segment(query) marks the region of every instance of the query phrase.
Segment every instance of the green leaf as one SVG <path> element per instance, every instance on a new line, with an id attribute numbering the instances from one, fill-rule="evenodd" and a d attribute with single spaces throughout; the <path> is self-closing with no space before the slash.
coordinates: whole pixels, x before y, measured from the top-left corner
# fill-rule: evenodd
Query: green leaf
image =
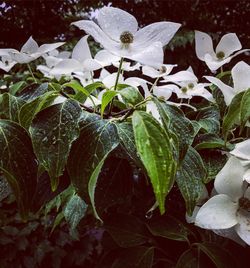
<path id="1" fill-rule="evenodd" d="M 92 183 L 91 189 L 95 187 L 93 183 L 96 179 L 97 174 L 99 170 L 101 164 L 109 153 L 116 148 L 119 142 L 116 129 L 113 123 L 107 120 L 103 120 L 98 116 L 84 111 L 80 123 L 80 129 L 81 129 L 79 138 L 73 143 L 71 151 L 69 157 L 67 167 L 71 180 L 77 191 L 86 201 L 89 200 L 88 190 L 90 189 L 89 182 L 91 178 Z"/>
<path id="2" fill-rule="evenodd" d="M 8 93 L 5 93 L 0 95 L 0 119 L 8 119 L 12 121 L 19 122 L 19 115 L 18 117 L 21 108 L 25 103 L 23 100 Z"/>
<path id="3" fill-rule="evenodd" d="M 167 134 L 162 128 L 160 124 L 150 115 L 145 112 L 139 111 L 134 111 L 132 119 L 133 127 L 137 149 L 141 159 L 144 165 L 152 184 L 156 199 L 158 202 L 161 214 L 164 214 L 165 210 L 165 199 L 167 195 L 173 186 L 176 168 L 176 163 L 174 158 L 171 140 Z"/>
<path id="4" fill-rule="evenodd" d="M 186 204 L 186 209 L 188 214 L 191 215 L 196 204 L 199 199 L 202 195 L 204 187 L 203 182 L 206 178 L 206 170 L 203 163 L 202 159 L 195 149 L 190 146 L 181 165 L 179 170 L 177 172 L 176 180 L 179 188 L 184 199 Z"/>
<path id="5" fill-rule="evenodd" d="M 182 222 L 173 217 L 169 215 L 167 215 L 162 217 L 153 219 L 149 221 L 147 225 L 150 231 L 154 236 L 158 236 L 166 238 L 172 240 L 180 241 L 184 241 L 187 242 L 189 233 L 188 229 L 182 224 Z"/>
<path id="6" fill-rule="evenodd" d="M 105 88 L 105 87 L 102 82 L 94 82 L 94 83 L 87 85 L 85 88 L 90 94 L 94 91 L 99 88 Z"/>
<path id="7" fill-rule="evenodd" d="M 138 246 L 140 247 L 129 248 L 131 249 L 126 249 L 121 255 L 113 264 L 111 268 L 125 268 L 123 267 L 130 268 L 151 268 L 153 264 L 154 251 L 153 247 L 148 248 L 150 247 Z"/>
<path id="8" fill-rule="evenodd" d="M 233 258 L 232 259 L 232 254 L 224 249 L 219 245 L 218 245 L 214 243 L 205 242 L 201 243 L 197 243 L 196 246 L 211 259 L 216 266 L 218 268 L 225 268 L 225 267 L 229 268 L 233 268 L 237 267 L 237 262 L 236 264 Z"/>
<path id="9" fill-rule="evenodd" d="M 36 159 L 32 149 L 32 145 L 29 137 L 27 132 L 22 127 L 15 123 L 8 120 L 0 120 L 0 168 L 3 172 L 5 177 L 10 185 L 14 194 L 15 194 L 16 200 L 19 207 L 20 213 L 23 218 L 26 218 L 32 204 L 32 200 L 36 189 L 37 181 L 37 173 L 38 167 Z"/>
<path id="10" fill-rule="evenodd" d="M 17 93 L 23 89 L 27 84 L 25 81 L 21 81 L 19 82 L 18 82 L 14 84 L 11 86 L 10 85 L 9 93 L 12 95 L 16 95 L 16 93 Z"/>
<path id="11" fill-rule="evenodd" d="M 103 117 L 103 112 L 104 114 L 105 109 L 107 106 L 118 93 L 117 91 L 109 90 L 110 91 L 106 91 L 103 95 L 102 97 L 101 110 L 101 117 Z"/>
<path id="12" fill-rule="evenodd" d="M 217 148 L 225 148 L 225 147 L 232 151 L 233 147 L 230 143 L 225 144 L 225 141 L 218 136 L 218 135 L 210 133 L 205 133 L 207 134 L 200 135 L 195 141 L 195 149 L 198 150 L 210 148 L 210 149 Z"/>
<path id="13" fill-rule="evenodd" d="M 70 100 L 66 100 L 65 102 L 51 106 L 38 113 L 32 123 L 30 129 L 34 150 L 40 163 L 48 172 L 51 178 L 51 184 L 52 190 L 56 190 L 58 183 L 58 179 L 63 173 L 66 162 L 68 157 L 72 142 L 79 136 L 79 128 L 78 124 L 81 114 L 81 110 L 76 101 Z"/>
<path id="14" fill-rule="evenodd" d="M 47 83 L 40 84 L 34 83 L 30 85 L 29 85 L 22 90 L 18 96 L 27 102 L 31 101 L 44 94 L 49 91 L 49 84 Z"/>
<path id="15" fill-rule="evenodd" d="M 149 233 L 147 229 L 143 223 L 138 218 L 131 215 L 121 214 L 111 214 L 113 215 L 106 219 L 104 223 L 104 227 L 120 247 L 126 247 L 124 248 L 131 247 L 141 245 L 148 241 L 149 237 Z"/>
<path id="16" fill-rule="evenodd" d="M 217 150 L 201 150 L 200 153 L 201 156 L 205 165 L 207 171 L 207 175 L 204 181 L 204 183 L 207 183 L 214 179 L 215 179 L 216 176 L 223 167 L 228 159 L 227 155 L 226 154 L 222 154 L 221 151 Z"/>
<path id="17" fill-rule="evenodd" d="M 19 119 L 20 123 L 24 128 L 28 129 L 31 124 L 32 121 L 38 112 L 45 108 L 52 103 L 56 96 L 54 92 L 50 91 L 35 99 L 30 102 L 27 103 L 21 107 L 19 114 Z"/>
<path id="18" fill-rule="evenodd" d="M 120 141 L 120 144 L 124 151 L 128 154 L 131 159 L 133 159 L 138 166 L 142 166 L 142 165 L 141 161 L 138 155 L 136 146 L 135 141 L 133 129 L 131 122 L 121 122 L 123 123 L 119 123 L 115 124 Z"/>
<path id="19" fill-rule="evenodd" d="M 243 96 L 245 92 L 240 92 L 242 93 L 237 94 L 232 100 L 228 108 L 228 110 L 224 118 L 223 117 L 222 129 L 222 133 L 226 141 L 228 134 L 228 133 L 237 122 L 240 122 L 240 111 L 241 103 Z"/>
<path id="20" fill-rule="evenodd" d="M 140 92 L 139 93 L 138 89 L 131 87 L 126 87 L 119 91 L 119 93 L 124 101 L 129 107 L 134 106 L 139 103 L 143 101 L 144 99 Z"/>
<path id="21" fill-rule="evenodd" d="M 160 114 L 164 128 L 169 131 L 173 133 L 177 137 L 178 143 L 176 146 L 179 146 L 179 151 L 180 149 L 179 156 L 179 157 L 181 161 L 184 157 L 188 149 L 189 145 L 191 145 L 194 137 L 194 130 L 192 122 L 187 118 L 185 116 L 183 112 L 177 107 L 161 102 L 155 98 L 154 101 L 156 104 Z"/>
<path id="22" fill-rule="evenodd" d="M 245 91 L 243 96 L 242 97 L 240 108 L 240 119 L 241 127 L 243 128 L 248 120 L 250 119 L 250 87 L 249 89 Z"/>
<path id="23" fill-rule="evenodd" d="M 71 198 L 66 205 L 63 213 L 66 220 L 70 226 L 71 231 L 72 230 L 76 229 L 77 226 L 82 218 L 84 217 L 87 210 L 87 205 L 81 197 L 76 194 L 74 194 Z"/>
<path id="24" fill-rule="evenodd" d="M 220 129 L 220 121 L 219 123 L 220 118 L 220 114 L 218 108 L 215 106 L 209 106 L 211 107 L 206 107 L 201 109 L 197 115 L 196 118 L 196 120 L 204 131 L 208 133 L 219 133 Z"/>

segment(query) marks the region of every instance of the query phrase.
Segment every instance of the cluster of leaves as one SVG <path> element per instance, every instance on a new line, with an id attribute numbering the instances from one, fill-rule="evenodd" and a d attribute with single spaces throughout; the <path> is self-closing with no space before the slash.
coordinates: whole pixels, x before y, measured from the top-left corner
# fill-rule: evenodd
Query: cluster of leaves
<path id="1" fill-rule="evenodd" d="M 101 81 L 84 87 L 75 80 L 58 82 L 52 80 L 31 83 L 32 77 L 23 80 L 14 84 L 8 82 L 9 77 L 2 81 L 6 88 L 1 89 L 0 102 L 0 168 L 4 177 L 12 188 L 22 219 L 27 221 L 30 213 L 40 213 L 45 204 L 47 213 L 56 210 L 52 226 L 52 231 L 66 220 L 69 224 L 71 236 L 80 237 L 76 227 L 89 215 L 94 215 L 100 222 L 93 222 L 92 228 L 103 223 L 99 228 L 102 242 L 102 256 L 96 267 L 132 267 L 131 263 L 137 267 L 195 267 L 226 267 L 237 267 L 227 252 L 184 223 L 184 213 L 191 215 L 196 204 L 202 196 L 205 185 L 213 180 L 227 159 L 221 152 L 232 150 L 234 140 L 240 134 L 248 137 L 250 130 L 245 125 L 249 117 L 249 90 L 236 95 L 230 105 L 226 109 L 220 90 L 212 88 L 217 103 L 212 104 L 198 98 L 194 110 L 187 106 L 182 110 L 153 97 L 151 99 L 157 107 L 161 118 L 162 125 L 150 114 L 145 112 L 145 101 L 138 91 L 127 85 L 117 85 L 124 101 L 114 100 L 115 92 L 111 90 L 107 91 L 100 106 L 92 110 L 82 104 L 91 93 L 103 87 Z M 159 218 L 158 211 L 153 209 L 158 206 L 161 214 L 167 214 Z M 165 250 L 172 247 L 179 249 L 173 252 Z M 58 101 L 58 97 L 68 98 L 62 102 Z M 178 188 L 176 196 L 171 196 L 174 191 Z M 181 210 L 180 214 L 176 213 L 175 208 Z M 5 243 L 12 245 L 14 240 Z M 176 208 L 176 202 L 182 207 Z M 208 258 L 212 262 L 207 266 Z M 114 109 L 110 112 L 111 104 Z M 230 242 L 223 240 L 226 245 Z"/>

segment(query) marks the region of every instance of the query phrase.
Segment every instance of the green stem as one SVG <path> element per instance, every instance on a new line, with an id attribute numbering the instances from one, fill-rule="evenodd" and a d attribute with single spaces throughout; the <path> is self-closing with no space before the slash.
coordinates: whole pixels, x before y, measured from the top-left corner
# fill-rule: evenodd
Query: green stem
<path id="1" fill-rule="evenodd" d="M 152 85 L 149 91 L 151 94 L 155 85 L 156 87 L 157 82 L 158 82 L 160 77 L 156 78 L 156 79 Z"/>
<path id="2" fill-rule="evenodd" d="M 36 84 L 37 82 L 37 81 L 35 77 L 29 64 L 28 62 L 27 65 L 30 73 L 32 77 L 35 82 Z"/>

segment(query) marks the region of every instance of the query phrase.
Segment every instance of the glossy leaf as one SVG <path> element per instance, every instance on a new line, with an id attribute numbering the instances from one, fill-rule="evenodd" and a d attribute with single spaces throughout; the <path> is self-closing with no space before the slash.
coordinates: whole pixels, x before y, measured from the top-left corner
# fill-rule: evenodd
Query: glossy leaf
<path id="1" fill-rule="evenodd" d="M 117 91 L 109 90 L 110 91 L 106 91 L 103 95 L 102 97 L 101 108 L 101 116 L 103 116 L 105 109 L 112 100 L 118 93 Z"/>
<path id="2" fill-rule="evenodd" d="M 40 84 L 34 83 L 30 85 L 29 85 L 22 90 L 19 94 L 18 96 L 27 102 L 31 101 L 44 94 L 49 91 L 49 84 L 47 83 Z"/>
<path id="3" fill-rule="evenodd" d="M 75 141 L 72 147 L 69 157 L 67 166 L 68 170 L 71 180 L 77 191 L 86 201 L 90 199 L 88 194 L 89 190 L 93 191 L 95 187 L 96 180 L 98 175 L 99 168 L 102 167 L 98 165 L 103 162 L 109 153 L 116 148 L 119 143 L 119 141 L 115 127 L 113 123 L 107 120 L 103 120 L 98 116 L 84 111 L 80 123 L 80 134 L 79 138 Z M 91 192 L 91 198 L 93 198 L 93 192 Z M 89 182 L 92 186 L 90 188 Z"/>
<path id="4" fill-rule="evenodd" d="M 224 118 L 223 119 L 222 128 L 222 132 L 225 139 L 227 139 L 228 133 L 233 127 L 236 122 L 240 122 L 240 111 L 241 103 L 243 96 L 245 92 L 240 92 L 242 93 L 237 94 L 232 100 L 228 108 L 228 110 Z"/>
<path id="5" fill-rule="evenodd" d="M 58 179 L 62 174 L 68 157 L 72 142 L 79 136 L 79 127 L 78 125 L 81 114 L 81 110 L 76 101 L 70 100 L 66 100 L 65 102 L 48 107 L 37 114 L 30 127 L 30 131 L 35 152 L 40 163 L 48 172 L 51 178 L 51 184 L 52 190 L 56 190 L 58 183 Z"/>
<path id="6" fill-rule="evenodd" d="M 191 146 L 194 136 L 194 130 L 192 122 L 187 118 L 185 116 L 183 112 L 178 108 L 174 106 L 170 105 L 167 104 L 156 99 L 153 100 L 156 104 L 160 114 L 164 128 L 169 131 L 173 133 L 177 138 L 178 142 L 179 151 L 179 157 L 181 161 L 184 157 L 188 148 L 190 144 Z"/>
<path id="7" fill-rule="evenodd" d="M 148 236 L 149 234 L 146 227 L 145 226 L 139 219 L 131 215 L 121 214 L 114 214 L 104 221 L 104 227 L 120 247 L 126 247 L 124 248 L 131 247 L 141 245 L 145 243 L 149 238 Z"/>
<path id="8" fill-rule="evenodd" d="M 139 93 L 138 89 L 131 87 L 126 87 L 119 91 L 119 93 L 124 101 L 129 107 L 134 106 L 139 103 L 143 101 L 144 99 L 140 92 Z"/>
<path id="9" fill-rule="evenodd" d="M 21 215 L 25 218 L 29 211 L 32 204 L 32 200 L 36 189 L 37 181 L 37 172 L 38 168 L 36 159 L 32 149 L 32 144 L 27 132 L 19 125 L 15 123 L 8 120 L 0 120 L 0 168 L 3 172 L 5 177 L 10 185 L 15 196 L 18 204 Z"/>
<path id="10" fill-rule="evenodd" d="M 172 141 L 169 137 L 167 133 L 163 130 L 160 124 L 150 115 L 144 112 L 140 111 L 134 111 L 132 119 L 133 127 L 137 149 L 141 159 L 147 171 L 149 177 L 152 184 L 156 199 L 158 201 L 159 207 L 161 214 L 164 214 L 165 210 L 165 199 L 167 195 L 173 186 L 176 168 L 176 164 L 171 143 Z"/>
<path id="11" fill-rule="evenodd" d="M 27 84 L 25 81 L 21 81 L 19 82 L 18 82 L 14 84 L 11 86 L 10 87 L 9 92 L 11 95 L 15 95 L 24 88 Z"/>
<path id="12" fill-rule="evenodd" d="M 162 217 L 153 219 L 149 221 L 147 225 L 150 231 L 154 236 L 158 236 L 173 240 L 179 241 L 183 241 L 187 242 L 188 240 L 188 236 L 189 232 L 187 228 L 182 224 L 182 222 L 173 217 L 169 215 Z"/>
<path id="13" fill-rule="evenodd" d="M 8 119 L 12 121 L 19 122 L 19 114 L 21 107 L 25 104 L 24 100 L 23 100 L 18 97 L 13 96 L 8 93 L 5 93 L 0 95 L 0 119 Z"/>
<path id="14" fill-rule="evenodd" d="M 19 119 L 20 123 L 24 128 L 28 129 L 31 124 L 32 120 L 34 119 L 35 115 L 47 106 L 52 103 L 56 96 L 54 92 L 50 91 L 35 99 L 27 103 L 21 107 L 19 114 Z"/>
<path id="15" fill-rule="evenodd" d="M 123 267 L 130 268 L 151 268 L 153 264 L 154 251 L 154 247 L 148 247 L 140 246 L 134 248 L 126 249 L 121 255 L 113 264 L 111 268 L 125 268 Z"/>
<path id="16" fill-rule="evenodd" d="M 66 205 L 63 213 L 66 220 L 70 226 L 71 231 L 72 230 L 76 229 L 76 228 L 80 221 L 85 215 L 87 209 L 87 205 L 81 197 L 76 194 L 74 194 L 71 198 Z"/>
<path id="17" fill-rule="evenodd" d="M 202 159 L 196 150 L 190 146 L 181 165 L 179 170 L 177 172 L 176 180 L 179 188 L 184 199 L 186 204 L 186 209 L 188 214 L 191 215 L 196 204 L 198 200 L 202 195 L 203 191 L 203 186 L 204 188 L 203 182 L 206 178 L 206 170 L 203 163 Z"/>

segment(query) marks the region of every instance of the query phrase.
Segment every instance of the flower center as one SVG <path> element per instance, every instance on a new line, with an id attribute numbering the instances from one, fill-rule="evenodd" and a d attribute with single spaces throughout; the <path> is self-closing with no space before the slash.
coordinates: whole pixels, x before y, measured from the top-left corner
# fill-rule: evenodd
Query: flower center
<path id="1" fill-rule="evenodd" d="M 248 212 L 250 212 L 250 200 L 248 198 L 242 197 L 239 199 L 239 207 L 244 210 Z"/>
<path id="2" fill-rule="evenodd" d="M 122 44 L 128 45 L 132 43 L 133 43 L 134 37 L 132 33 L 128 31 L 124 31 L 120 36 L 120 40 Z"/>
<path id="3" fill-rule="evenodd" d="M 186 93 L 188 89 L 186 88 L 188 87 L 182 87 L 181 90 L 183 93 Z"/>
<path id="4" fill-rule="evenodd" d="M 168 70 L 167 69 L 165 66 L 161 66 L 159 70 L 161 74 L 162 73 L 163 74 L 164 73 Z"/>
<path id="5" fill-rule="evenodd" d="M 189 83 L 188 86 L 188 88 L 193 89 L 194 88 L 194 84 L 193 83 Z"/>
<path id="6" fill-rule="evenodd" d="M 218 51 L 220 52 L 216 53 L 216 57 L 220 60 L 221 60 L 225 57 L 225 53 L 222 51 Z"/>

